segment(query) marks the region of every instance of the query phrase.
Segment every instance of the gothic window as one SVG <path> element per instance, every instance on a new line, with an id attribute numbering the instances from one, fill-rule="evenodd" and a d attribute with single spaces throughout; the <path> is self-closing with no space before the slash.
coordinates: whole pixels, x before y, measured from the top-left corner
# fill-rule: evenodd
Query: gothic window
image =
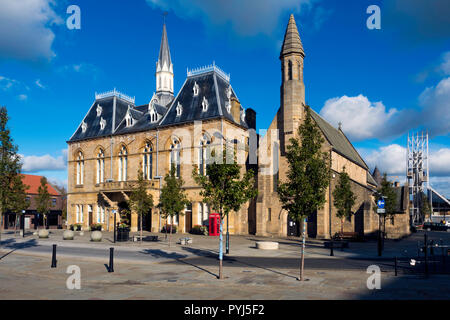
<path id="1" fill-rule="evenodd" d="M 174 138 L 171 145 L 170 146 L 170 168 L 175 167 L 175 174 L 177 178 L 180 177 L 180 143 L 178 139 Z"/>
<path id="2" fill-rule="evenodd" d="M 209 159 L 209 155 L 210 149 L 209 151 L 211 140 L 207 134 L 205 133 L 200 141 L 199 154 L 199 164 L 198 162 L 199 170 L 199 174 L 202 175 L 207 175 L 207 171 Z"/>
<path id="3" fill-rule="evenodd" d="M 134 124 L 134 120 L 131 115 L 130 112 L 127 112 L 125 119 L 126 123 L 126 126 L 129 127 L 133 125 Z"/>
<path id="4" fill-rule="evenodd" d="M 183 109 L 181 104 L 180 103 L 179 101 L 176 108 L 177 116 L 181 116 Z"/>
<path id="5" fill-rule="evenodd" d="M 152 178 L 152 154 L 153 150 L 151 144 L 149 143 L 148 142 L 144 148 L 143 157 L 143 178 L 146 180 L 151 180 Z"/>
<path id="6" fill-rule="evenodd" d="M 157 113 L 156 113 L 154 108 L 151 108 L 150 111 L 150 121 L 153 123 L 157 121 L 158 117 Z"/>
<path id="7" fill-rule="evenodd" d="M 122 146 L 119 153 L 119 177 L 118 181 L 126 181 L 127 179 L 127 151 L 125 146 Z"/>
<path id="8" fill-rule="evenodd" d="M 97 184 L 105 182 L 104 181 L 104 172 L 105 158 L 103 149 L 100 149 L 97 155 L 97 165 L 96 182 Z"/>
<path id="9" fill-rule="evenodd" d="M 84 172 L 84 157 L 82 152 L 80 151 L 79 150 L 76 162 L 76 181 L 77 185 L 81 185 L 83 184 Z"/>
<path id="10" fill-rule="evenodd" d="M 232 112 L 231 111 L 231 105 L 230 101 L 226 101 L 226 102 L 225 106 L 228 113 Z"/>
<path id="11" fill-rule="evenodd" d="M 193 88 L 193 93 L 194 97 L 197 96 L 198 96 L 199 92 L 199 84 L 198 86 L 197 82 L 195 82 Z"/>
<path id="12" fill-rule="evenodd" d="M 273 159 L 272 161 L 273 171 L 273 192 L 277 192 L 278 190 L 279 174 L 279 170 L 278 153 L 279 147 L 277 142 L 274 142 L 273 147 L 273 151 L 272 155 Z"/>
<path id="13" fill-rule="evenodd" d="M 292 80 L 292 62 L 293 61 L 289 60 L 288 65 L 288 80 Z"/>
<path id="14" fill-rule="evenodd" d="M 208 102 L 205 96 L 204 95 L 202 102 L 202 107 L 203 111 L 207 111 L 208 107 Z"/>

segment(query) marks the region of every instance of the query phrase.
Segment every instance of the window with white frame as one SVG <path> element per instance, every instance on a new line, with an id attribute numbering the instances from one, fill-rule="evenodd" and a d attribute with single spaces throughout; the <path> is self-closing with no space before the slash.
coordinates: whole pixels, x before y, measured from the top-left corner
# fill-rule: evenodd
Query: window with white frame
<path id="1" fill-rule="evenodd" d="M 183 109 L 182 105 L 180 103 L 179 101 L 176 108 L 177 116 L 181 116 Z"/>
<path id="2" fill-rule="evenodd" d="M 157 113 L 156 113 L 154 108 L 151 108 L 150 111 L 150 120 L 152 123 L 157 122 L 158 118 L 158 117 Z"/>
<path id="3" fill-rule="evenodd" d="M 151 180 L 152 178 L 152 164 L 153 166 L 152 159 L 153 161 L 152 154 L 153 151 L 151 143 L 148 142 L 145 146 L 143 152 L 143 178 L 146 180 Z"/>
<path id="4" fill-rule="evenodd" d="M 97 223 L 100 223 L 101 222 L 100 211 L 100 207 L 97 203 L 96 210 L 97 208 L 96 213 L 97 219 Z"/>
<path id="5" fill-rule="evenodd" d="M 103 206 L 101 206 L 101 223 L 105 223 L 105 207 Z"/>
<path id="6" fill-rule="evenodd" d="M 96 109 L 97 117 L 101 115 L 102 111 L 102 107 L 98 104 Z"/>
<path id="7" fill-rule="evenodd" d="M 209 207 L 207 204 L 203 203 L 198 203 L 198 224 L 201 225 L 209 225 Z"/>
<path id="8" fill-rule="evenodd" d="M 99 149 L 99 151 L 97 155 L 97 163 L 96 178 L 96 182 L 97 184 L 105 182 L 104 181 L 104 172 L 105 158 L 103 149 Z"/>
<path id="9" fill-rule="evenodd" d="M 76 184 L 79 185 L 83 185 L 84 175 L 84 157 L 82 152 L 80 151 L 79 151 L 77 156 L 76 165 Z"/>
<path id="10" fill-rule="evenodd" d="M 208 107 L 208 102 L 205 96 L 204 95 L 202 102 L 202 109 L 203 111 L 207 111 Z"/>
<path id="11" fill-rule="evenodd" d="M 76 205 L 76 223 L 79 223 L 80 219 L 80 209 L 79 205 Z"/>
<path id="12" fill-rule="evenodd" d="M 106 124 L 106 120 L 101 117 L 100 125 L 100 129 L 103 130 L 105 129 Z"/>
<path id="13" fill-rule="evenodd" d="M 127 181 L 127 150 L 125 146 L 122 146 L 119 153 L 119 174 L 118 181 Z"/>
<path id="14" fill-rule="evenodd" d="M 126 123 L 126 126 L 129 127 L 133 125 L 134 124 L 134 120 L 131 115 L 130 112 L 127 112 L 125 119 Z"/>
<path id="15" fill-rule="evenodd" d="M 175 165 L 175 175 L 177 178 L 180 177 L 180 149 L 181 149 L 179 140 L 177 138 L 173 138 L 172 140 L 172 144 L 170 146 L 170 171 L 173 165 L 174 167 Z"/>
<path id="16" fill-rule="evenodd" d="M 207 170 L 209 159 L 209 155 L 210 149 L 209 151 L 211 140 L 210 138 L 205 132 L 200 140 L 199 155 L 198 171 L 200 175 L 207 175 Z"/>
<path id="17" fill-rule="evenodd" d="M 87 129 L 87 123 L 84 122 L 84 119 L 81 126 L 82 130 L 82 133 L 85 133 Z"/>
<path id="18" fill-rule="evenodd" d="M 195 82 L 193 88 L 193 93 L 194 97 L 197 96 L 198 96 L 199 92 L 199 84 L 198 86 L 197 82 Z"/>

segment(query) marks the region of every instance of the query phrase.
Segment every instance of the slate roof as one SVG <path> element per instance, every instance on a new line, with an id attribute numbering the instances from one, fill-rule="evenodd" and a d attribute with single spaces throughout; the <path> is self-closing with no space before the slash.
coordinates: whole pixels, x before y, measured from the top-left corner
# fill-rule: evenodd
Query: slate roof
<path id="1" fill-rule="evenodd" d="M 231 98 L 238 98 L 228 81 L 222 78 L 215 70 L 188 77 L 182 87 L 178 95 L 171 104 L 171 106 L 161 122 L 161 126 L 179 124 L 189 122 L 196 120 L 204 120 L 222 117 L 234 122 L 232 115 L 226 110 L 226 103 L 228 99 L 227 94 L 227 89 L 230 88 L 231 92 Z M 207 110 L 203 111 L 202 104 L 204 97 L 208 104 Z M 194 85 L 197 84 L 199 89 L 198 95 L 194 97 Z M 181 115 L 177 115 L 177 107 L 179 103 L 182 107 L 182 111 Z M 241 119 L 238 124 L 248 129 L 246 122 Z"/>
<path id="2" fill-rule="evenodd" d="M 353 162 L 354 162 L 367 170 L 369 169 L 361 157 L 342 131 L 335 128 L 325 120 L 310 107 L 312 117 L 315 121 L 334 150 L 338 153 L 342 155 Z"/>
<path id="3" fill-rule="evenodd" d="M 176 99 L 167 107 L 161 105 L 156 102 L 153 106 L 158 116 L 158 121 L 151 123 L 150 117 L 149 104 L 136 106 L 128 101 L 118 96 L 112 96 L 96 100 L 92 105 L 84 118 L 69 141 L 70 142 L 79 141 L 94 138 L 151 130 L 161 126 L 175 125 L 188 122 L 218 118 L 226 118 L 233 122 L 232 116 L 227 110 L 225 104 L 228 99 L 227 94 L 227 89 L 230 88 L 231 92 L 231 97 L 238 98 L 227 80 L 222 78 L 215 70 L 192 76 L 188 76 Z M 126 127 L 125 118 L 128 111 L 134 120 L 133 126 Z M 176 107 L 179 101 L 183 108 L 181 116 L 177 116 Z M 196 82 L 199 87 L 199 95 L 194 97 L 193 91 L 193 87 Z M 208 108 L 204 112 L 202 106 L 203 96 L 208 102 Z M 238 125 L 248 128 L 247 123 L 240 118 Z M 106 121 L 105 127 L 102 131 L 100 124 L 101 118 Z M 97 107 L 99 104 L 102 108 L 101 114 L 97 117 Z M 83 121 L 87 125 L 85 133 L 82 130 L 82 125 Z M 242 106 L 240 111 L 244 112 Z M 114 119 L 114 126 L 111 125 Z"/>

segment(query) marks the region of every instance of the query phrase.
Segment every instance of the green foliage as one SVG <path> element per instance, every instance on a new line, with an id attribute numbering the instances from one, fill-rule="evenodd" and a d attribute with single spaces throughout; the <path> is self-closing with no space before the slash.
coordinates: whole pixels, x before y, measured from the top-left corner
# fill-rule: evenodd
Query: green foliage
<path id="1" fill-rule="evenodd" d="M 421 208 L 422 214 L 425 218 L 430 219 L 431 219 L 432 211 L 432 209 L 430 205 L 429 199 L 424 193 L 422 199 L 422 204 Z"/>
<path id="2" fill-rule="evenodd" d="M 334 201 L 332 202 L 337 209 L 337 214 L 336 212 L 337 217 L 341 219 L 341 232 L 343 232 L 343 222 L 345 218 L 349 218 L 352 214 L 352 208 L 355 203 L 356 197 L 353 193 L 351 189 L 350 180 L 349 175 L 345 171 L 345 166 L 343 172 L 340 173 L 338 185 L 335 188 L 333 192 Z"/>
<path id="3" fill-rule="evenodd" d="M 43 215 L 44 219 L 44 227 L 46 224 L 46 217 L 47 215 L 50 211 L 51 200 L 47 185 L 47 179 L 43 176 L 40 181 L 40 185 L 38 188 L 38 195 L 36 198 L 36 208 L 37 212 Z"/>
<path id="4" fill-rule="evenodd" d="M 200 225 L 194 225 L 190 232 L 190 233 L 195 234 L 204 235 L 208 235 L 208 228 L 206 226 Z"/>
<path id="5" fill-rule="evenodd" d="M 286 183 L 279 182 L 278 193 L 282 206 L 293 220 L 299 221 L 304 218 L 314 213 L 325 204 L 326 189 L 329 184 L 330 171 L 329 164 L 330 159 L 328 153 L 320 151 L 324 142 L 320 130 L 311 116 L 310 110 L 307 105 L 305 108 L 305 119 L 298 129 L 298 138 L 291 138 L 286 155 L 289 166 Z"/>
<path id="6" fill-rule="evenodd" d="M 173 164 L 169 173 L 167 173 L 164 179 L 165 183 L 161 190 L 161 193 L 159 206 L 162 217 L 167 219 L 168 217 L 172 217 L 176 215 L 183 215 L 185 207 L 190 203 L 187 197 L 183 188 L 184 182 L 181 177 L 177 178 L 176 175 L 176 169 Z"/>
<path id="7" fill-rule="evenodd" d="M 384 172 L 383 177 L 381 183 L 378 189 L 378 192 L 385 197 L 385 212 L 384 216 L 391 216 L 395 214 L 396 213 L 397 205 L 397 198 L 396 193 L 393 186 L 393 183 L 387 179 L 387 174 L 385 173 Z"/>
<path id="8" fill-rule="evenodd" d="M 221 215 L 221 221 L 232 211 L 238 211 L 244 203 L 257 196 L 257 190 L 255 187 L 254 178 L 255 174 L 252 170 L 246 171 L 241 180 L 240 166 L 236 161 L 236 155 L 233 149 L 224 146 L 217 158 L 219 160 L 209 164 L 206 176 L 198 174 L 198 169 L 195 165 L 192 174 L 196 183 L 201 186 L 202 190 L 200 194 L 203 198 L 203 202 L 207 203 L 216 211 Z M 212 159 L 216 159 L 215 154 L 215 150 L 211 151 Z M 234 154 L 234 158 L 229 157 Z"/>
<path id="9" fill-rule="evenodd" d="M 138 179 L 136 187 L 134 188 L 129 197 L 128 204 L 131 209 L 141 216 L 148 214 L 153 207 L 154 206 L 153 202 L 153 198 L 151 194 L 147 193 L 148 183 L 146 180 L 144 180 L 142 171 L 139 165 L 138 175 Z"/>
<path id="10" fill-rule="evenodd" d="M 18 154 L 18 149 L 16 145 L 14 145 L 13 140 L 10 136 L 10 131 L 7 127 L 8 117 L 6 107 L 1 107 L 0 110 L 0 219 L 3 219 L 3 214 L 8 211 L 19 213 L 27 208 L 29 204 L 26 200 L 26 190 L 28 187 L 23 184 L 22 177 L 20 174 L 22 164 L 20 157 Z M 2 225 L 2 220 L 0 220 L 0 225 Z"/>

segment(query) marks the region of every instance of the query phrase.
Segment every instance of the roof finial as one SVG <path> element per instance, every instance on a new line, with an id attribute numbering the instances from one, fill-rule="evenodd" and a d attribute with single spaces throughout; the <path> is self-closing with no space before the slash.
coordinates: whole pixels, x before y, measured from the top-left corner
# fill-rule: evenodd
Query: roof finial
<path id="1" fill-rule="evenodd" d="M 165 25 L 166 16 L 168 15 L 168 14 L 167 10 L 166 12 L 165 10 L 162 15 L 163 15 L 163 21 Z"/>
<path id="2" fill-rule="evenodd" d="M 341 130 L 342 130 L 342 122 L 339 122 L 338 125 L 338 129 Z"/>

